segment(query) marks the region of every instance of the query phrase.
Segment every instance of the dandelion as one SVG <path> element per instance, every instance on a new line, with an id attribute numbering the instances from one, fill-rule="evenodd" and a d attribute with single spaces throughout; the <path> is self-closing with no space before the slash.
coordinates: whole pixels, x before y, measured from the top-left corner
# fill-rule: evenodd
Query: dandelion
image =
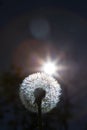
<path id="1" fill-rule="evenodd" d="M 37 98 L 35 97 L 40 98 L 41 96 L 42 93 L 42 98 L 41 101 L 42 99 L 41 105 L 42 113 L 44 113 L 48 112 L 55 107 L 57 106 L 55 105 L 59 102 L 59 98 L 61 94 L 61 88 L 59 83 L 51 76 L 45 73 L 36 73 L 32 74 L 25 78 L 22 83 L 20 87 L 20 97 L 22 101 L 22 102 L 26 108 L 30 111 L 34 112 L 38 112 L 38 107 L 36 103 L 35 104 L 36 99 Z"/>

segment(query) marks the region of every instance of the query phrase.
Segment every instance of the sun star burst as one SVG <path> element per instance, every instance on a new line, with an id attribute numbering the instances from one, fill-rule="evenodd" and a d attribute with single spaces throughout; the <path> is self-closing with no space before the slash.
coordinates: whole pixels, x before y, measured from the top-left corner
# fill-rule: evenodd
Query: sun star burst
<path id="1" fill-rule="evenodd" d="M 42 70 L 46 73 L 50 75 L 54 75 L 56 73 L 57 69 L 55 62 L 47 61 L 49 62 L 44 63 L 42 67 Z"/>

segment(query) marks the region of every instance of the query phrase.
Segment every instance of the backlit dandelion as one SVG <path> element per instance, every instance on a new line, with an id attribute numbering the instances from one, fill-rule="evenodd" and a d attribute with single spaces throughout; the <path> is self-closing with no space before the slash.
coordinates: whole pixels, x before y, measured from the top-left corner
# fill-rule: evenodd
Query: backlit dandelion
<path id="1" fill-rule="evenodd" d="M 40 94 L 42 90 L 42 89 L 47 93 L 44 93 L 41 106 L 42 112 L 44 113 L 48 112 L 55 107 L 57 106 L 55 105 L 59 102 L 59 98 L 61 94 L 61 88 L 58 82 L 51 76 L 45 73 L 35 73 L 33 74 L 32 74 L 25 78 L 22 83 L 20 87 L 20 97 L 22 101 L 22 102 L 28 110 L 34 112 L 38 112 L 38 109 L 36 104 L 35 103 L 35 96 L 39 97 Z M 37 91 L 39 87 L 39 92 L 35 92 L 36 89 Z"/>

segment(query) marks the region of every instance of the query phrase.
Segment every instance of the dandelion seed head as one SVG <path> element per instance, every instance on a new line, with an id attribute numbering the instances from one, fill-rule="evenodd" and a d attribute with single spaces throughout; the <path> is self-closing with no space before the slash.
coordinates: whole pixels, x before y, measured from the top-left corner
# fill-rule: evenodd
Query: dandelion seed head
<path id="1" fill-rule="evenodd" d="M 61 88 L 59 83 L 51 76 L 45 73 L 36 73 L 32 74 L 25 78 L 22 83 L 20 87 L 20 96 L 21 100 L 24 105 L 29 111 L 36 112 L 38 111 L 37 104 L 34 103 L 35 99 L 34 92 L 37 88 L 41 88 L 46 91 L 46 95 L 45 96 L 42 100 L 42 112 L 44 113 L 48 112 L 55 107 L 57 106 L 55 105 L 59 102 L 59 98 L 61 94 Z"/>

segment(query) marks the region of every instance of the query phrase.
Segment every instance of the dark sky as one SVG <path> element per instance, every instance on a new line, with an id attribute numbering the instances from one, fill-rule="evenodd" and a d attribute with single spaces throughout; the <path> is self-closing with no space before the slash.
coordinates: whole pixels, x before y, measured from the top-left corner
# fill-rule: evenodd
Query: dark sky
<path id="1" fill-rule="evenodd" d="M 27 52 L 26 53 L 26 48 L 29 48 L 29 53 L 31 51 L 35 51 L 35 45 L 32 45 L 38 43 L 37 47 L 36 46 L 37 51 L 43 43 L 44 49 L 45 51 L 46 45 L 51 46 L 52 46 L 50 51 L 56 56 L 53 51 L 57 50 L 57 53 L 66 57 L 66 59 L 63 58 L 62 61 L 64 60 L 69 64 L 78 67 L 83 72 L 87 63 L 86 60 L 87 54 L 86 49 L 87 51 L 87 36 L 86 38 L 87 30 L 87 13 L 86 2 L 68 2 L 60 1 L 62 2 L 52 1 L 31 1 L 25 1 L 27 2 L 21 1 L 22 2 L 16 1 L 10 1 L 3 0 L 5 1 L 1 1 L 0 11 L 1 9 L 0 18 L 0 28 L 1 26 L 0 35 L 0 55 L 1 61 L 2 61 L 0 66 L 1 70 L 3 70 L 7 69 L 13 64 L 19 67 L 23 65 L 20 65 L 23 59 L 19 57 L 25 57 L 27 54 L 27 58 L 29 58 Z M 70 70 L 77 71 L 75 70 L 77 69 L 73 68 Z M 26 46 L 24 50 L 25 51 L 22 50 L 24 46 Z M 32 44 L 31 41 L 34 40 Z M 19 55 L 18 58 L 17 57 L 16 59 L 17 55 Z M 65 54 L 60 54 L 60 53 L 64 53 Z M 28 63 L 26 63 L 27 65 L 28 67 Z M 25 62 L 24 65 L 25 67 Z M 81 74 L 84 75 L 83 73 Z"/>
<path id="2" fill-rule="evenodd" d="M 61 62 L 63 64 L 67 66 L 69 66 L 68 71 L 62 74 L 64 79 L 70 85 L 69 92 L 72 90 L 70 94 L 71 99 L 77 107 L 75 110 L 77 114 L 78 111 L 78 115 L 82 112 L 81 116 L 79 117 L 83 116 L 81 120 L 76 122 L 76 127 L 80 130 L 79 125 L 77 125 L 81 122 L 83 124 L 82 120 L 87 120 L 87 115 L 86 111 L 87 107 L 87 99 L 86 101 L 87 95 L 87 66 L 87 12 L 87 2 L 85 1 L 58 1 L 60 2 L 53 0 L 55 1 L 46 0 L 48 1 L 39 1 L 41 0 L 36 1 L 32 0 L 33 1 L 25 0 L 27 1 L 21 0 L 22 1 L 14 0 L 1 0 L 0 3 L 0 62 L 0 71 L 2 71 L 9 70 L 11 66 L 14 66 L 14 71 L 17 71 L 18 68 L 21 68 L 21 74 L 30 73 L 31 68 L 29 67 L 31 66 L 35 67 L 37 65 L 36 56 L 39 57 L 44 58 L 46 55 L 48 50 L 53 59 L 54 58 L 60 56 Z"/>

